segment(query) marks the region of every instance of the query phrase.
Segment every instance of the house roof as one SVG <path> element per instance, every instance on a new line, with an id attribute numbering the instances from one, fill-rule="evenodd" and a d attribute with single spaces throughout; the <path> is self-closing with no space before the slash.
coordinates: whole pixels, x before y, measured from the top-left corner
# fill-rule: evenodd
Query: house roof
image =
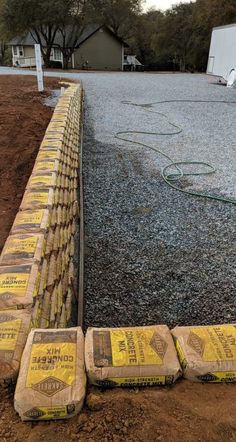
<path id="1" fill-rule="evenodd" d="M 130 46 L 121 38 L 116 35 L 108 26 L 104 25 L 90 25 L 86 27 L 79 40 L 78 43 L 77 47 L 81 45 L 83 43 L 100 29 L 104 28 L 115 38 L 122 44 L 126 47 Z"/>
<path id="2" fill-rule="evenodd" d="M 87 26 L 86 27 L 79 38 L 76 47 L 78 47 L 98 31 L 99 29 L 104 28 L 115 38 L 122 44 L 126 47 L 129 45 L 125 42 L 114 33 L 110 28 L 105 25 L 102 25 L 92 24 Z M 19 45 L 24 46 L 31 46 L 35 44 L 36 42 L 32 35 L 32 34 L 34 34 L 29 32 L 26 36 L 21 37 L 23 36 L 13 38 L 9 43 L 11 46 L 15 46 Z M 63 42 L 61 33 L 57 32 L 54 42 L 54 46 L 62 46 Z M 42 40 L 45 44 L 45 41 L 42 37 Z M 69 43 L 67 47 L 70 47 Z"/>

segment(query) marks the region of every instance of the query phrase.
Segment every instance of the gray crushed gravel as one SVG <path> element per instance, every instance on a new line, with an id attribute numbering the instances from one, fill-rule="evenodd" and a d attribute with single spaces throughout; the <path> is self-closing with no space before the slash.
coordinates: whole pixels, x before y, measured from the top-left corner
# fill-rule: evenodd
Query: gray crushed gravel
<path id="1" fill-rule="evenodd" d="M 236 275 L 235 271 L 236 255 L 236 233 L 235 222 L 236 206 L 192 197 L 172 190 L 161 180 L 160 171 L 165 162 L 153 152 L 115 139 L 114 134 L 119 130 L 168 130 L 167 119 L 145 113 L 142 109 L 125 105 L 121 101 L 130 100 L 136 103 L 145 103 L 167 99 L 195 99 L 236 101 L 236 91 L 207 83 L 207 77 L 198 75 L 133 75 L 105 74 L 83 78 L 86 93 L 84 155 L 86 258 L 85 268 L 86 288 L 86 326 L 120 326 L 165 323 L 172 327 L 178 324 L 208 324 L 236 321 L 235 299 Z M 185 187 L 236 198 L 236 178 L 235 135 L 236 105 L 218 104 L 170 103 L 155 106 L 155 110 L 165 113 L 169 119 L 183 128 L 183 133 L 172 137 L 156 137 L 152 142 L 163 149 L 177 160 L 189 159 L 209 161 L 218 169 L 214 176 L 186 181 Z M 142 140 L 150 143 L 150 137 L 145 136 Z"/>
<path id="2" fill-rule="evenodd" d="M 50 96 L 45 98 L 44 100 L 44 104 L 49 107 L 53 107 L 52 108 L 56 107 L 58 101 L 61 94 L 61 90 L 60 89 L 56 89 L 52 91 Z"/>

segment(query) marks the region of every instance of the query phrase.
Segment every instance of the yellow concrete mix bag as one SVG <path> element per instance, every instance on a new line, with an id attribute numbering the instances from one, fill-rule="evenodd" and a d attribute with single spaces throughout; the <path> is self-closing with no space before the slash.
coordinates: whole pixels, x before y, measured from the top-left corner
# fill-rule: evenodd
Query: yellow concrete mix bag
<path id="1" fill-rule="evenodd" d="M 44 149 L 42 150 L 40 149 L 36 158 L 36 162 L 39 161 L 56 160 L 60 160 L 62 156 L 62 152 L 59 149 L 55 151 L 55 149 L 51 148 L 46 149 L 48 150 Z"/>
<path id="2" fill-rule="evenodd" d="M 45 209 L 50 208 L 53 206 L 54 200 L 54 192 L 53 188 L 41 188 L 39 189 L 27 189 L 24 194 L 20 207 L 20 210 Z"/>
<path id="3" fill-rule="evenodd" d="M 57 174 L 54 172 L 49 172 L 45 173 L 42 173 L 32 174 L 30 177 L 26 187 L 27 189 L 31 189 L 47 187 L 56 187 L 57 183 Z"/>
<path id="4" fill-rule="evenodd" d="M 58 128 L 52 127 L 51 123 L 50 123 L 47 129 L 47 130 L 46 134 L 49 135 L 47 134 L 58 135 L 64 136 L 64 140 L 67 133 L 67 132 L 66 128 L 62 127 L 56 127 Z"/>
<path id="5" fill-rule="evenodd" d="M 170 332 L 167 326 L 163 325 L 131 328 L 89 328 L 86 335 L 85 342 L 85 359 L 88 378 L 91 384 L 99 386 L 115 387 L 118 386 L 148 386 L 172 384 L 181 374 L 181 370 L 173 340 Z"/>
<path id="6" fill-rule="evenodd" d="M 182 367 L 185 378 L 195 382 L 224 383 L 229 383 L 236 382 L 236 325 L 231 324 L 227 325 L 200 326 L 184 327 L 176 327 L 171 331 L 174 338 L 176 347 Z"/>
<path id="7" fill-rule="evenodd" d="M 23 265 L 15 266 L 6 266 L 0 267 L 0 310 L 15 309 L 25 308 L 29 306 L 32 306 L 34 297 L 37 296 L 40 278 L 39 266 L 36 262 L 32 264 Z"/>
<path id="8" fill-rule="evenodd" d="M 36 261 L 40 263 L 44 255 L 45 247 L 45 238 L 44 234 L 35 234 L 26 234 L 10 235 L 7 239 L 0 257 L 0 265 L 15 265 L 19 264 L 32 263 L 32 261 Z"/>
<path id="9" fill-rule="evenodd" d="M 45 233 L 48 230 L 50 222 L 50 214 L 48 209 L 43 209 L 39 210 L 31 210 L 21 211 L 17 213 L 16 217 L 11 230 L 11 234 L 20 234 L 32 232 L 36 233 L 39 232 Z"/>
<path id="10" fill-rule="evenodd" d="M 62 140 L 55 139 L 55 137 L 47 139 L 44 138 L 44 139 L 41 144 L 40 149 L 41 153 L 43 151 L 48 151 L 48 149 L 52 149 L 56 152 L 58 151 L 62 152 L 66 149 Z"/>
<path id="11" fill-rule="evenodd" d="M 16 380 L 18 373 L 22 354 L 27 338 L 30 329 L 31 317 L 31 311 L 26 309 L 22 310 L 16 310 L 0 311 L 0 384 L 10 383 Z"/>
<path id="12" fill-rule="evenodd" d="M 85 396 L 86 390 L 86 379 L 84 365 L 84 336 L 80 327 L 56 330 L 52 329 L 45 330 L 41 329 L 34 330 L 30 332 L 21 361 L 20 371 L 15 392 L 14 405 L 22 420 L 42 420 L 70 418 L 75 415 L 81 410 Z"/>
<path id="13" fill-rule="evenodd" d="M 57 173 L 60 172 L 61 168 L 61 166 L 59 160 L 45 159 L 46 160 L 36 161 L 33 169 L 32 174 L 36 174 L 40 172 L 53 172 Z"/>

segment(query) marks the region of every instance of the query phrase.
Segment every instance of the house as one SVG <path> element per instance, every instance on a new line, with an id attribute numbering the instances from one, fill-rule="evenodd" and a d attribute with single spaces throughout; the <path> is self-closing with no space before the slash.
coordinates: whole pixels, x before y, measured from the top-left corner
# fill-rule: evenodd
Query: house
<path id="1" fill-rule="evenodd" d="M 124 56 L 124 48 L 128 46 L 123 40 L 116 36 L 112 30 L 106 26 L 94 25 L 88 25 L 78 40 L 76 47 L 70 61 L 69 67 L 73 69 L 107 70 L 112 71 L 119 71 L 123 70 Z M 35 67 L 35 60 L 34 47 L 35 41 L 29 32 L 26 37 L 15 37 L 9 44 L 12 48 L 12 62 L 13 66 L 28 67 Z M 58 61 L 63 67 L 63 55 L 60 49 L 62 45 L 62 39 L 58 31 L 51 53 L 51 61 Z"/>

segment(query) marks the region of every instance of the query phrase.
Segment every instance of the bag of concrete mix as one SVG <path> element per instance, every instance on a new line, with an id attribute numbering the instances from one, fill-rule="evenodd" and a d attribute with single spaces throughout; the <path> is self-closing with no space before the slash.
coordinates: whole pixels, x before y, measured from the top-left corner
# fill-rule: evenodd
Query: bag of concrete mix
<path id="1" fill-rule="evenodd" d="M 59 150 L 58 149 L 56 150 L 52 148 L 48 148 L 48 149 L 39 150 L 36 160 L 37 163 L 37 161 L 54 160 L 61 160 L 62 154 L 63 153 Z"/>
<path id="2" fill-rule="evenodd" d="M 11 230 L 11 234 L 15 234 L 32 233 L 30 232 L 39 233 L 44 233 L 48 230 L 50 222 L 50 217 L 49 210 L 45 209 L 39 210 L 31 210 L 21 211 L 17 213 L 16 217 Z"/>
<path id="3" fill-rule="evenodd" d="M 54 192 L 53 188 L 42 188 L 40 189 L 27 189 L 24 194 L 20 207 L 20 210 L 45 209 L 50 208 L 53 206 L 54 200 Z"/>
<path id="4" fill-rule="evenodd" d="M 85 396 L 86 390 L 86 378 L 84 366 L 84 336 L 80 327 L 56 330 L 52 329 L 44 330 L 42 329 L 32 330 L 29 335 L 21 361 L 20 371 L 15 392 L 14 405 L 22 420 L 39 420 L 62 419 L 69 418 L 75 415 L 81 410 Z"/>
<path id="5" fill-rule="evenodd" d="M 54 129 L 56 133 L 58 130 L 59 134 L 62 130 L 63 133 L 66 129 L 67 123 L 65 120 L 61 122 L 62 121 L 56 122 L 56 121 L 52 119 L 49 124 L 49 129 L 53 131 Z"/>
<path id="6" fill-rule="evenodd" d="M 224 383 L 229 383 L 236 382 L 236 325 L 230 324 L 228 325 L 198 326 L 186 327 L 175 327 L 172 332 L 179 358 L 183 371 L 184 377 L 195 382 Z"/>
<path id="7" fill-rule="evenodd" d="M 62 139 L 57 139 L 59 138 L 54 136 L 52 137 L 47 137 L 45 136 L 42 142 L 40 147 L 40 151 L 47 150 L 48 150 L 48 148 L 56 150 L 63 150 L 63 140 L 62 142 L 63 136 Z"/>
<path id="8" fill-rule="evenodd" d="M 37 174 L 40 172 L 53 172 L 57 173 L 60 172 L 60 164 L 59 160 L 45 159 L 46 160 L 36 161 L 33 169 L 32 174 Z"/>
<path id="9" fill-rule="evenodd" d="M 89 381 L 93 385 L 109 387 L 126 386 L 148 386 L 172 384 L 181 374 L 181 370 L 174 344 L 171 334 L 167 326 L 163 325 L 128 328 L 89 328 L 86 335 L 85 342 L 85 355 L 86 369 Z"/>
<path id="10" fill-rule="evenodd" d="M 51 136 L 56 138 L 58 135 L 59 139 L 62 137 L 63 137 L 65 141 L 67 136 L 67 130 L 66 132 L 65 128 L 57 128 L 51 127 L 51 125 L 50 123 L 47 129 L 46 133 L 47 139 L 50 135 Z"/>
<path id="11" fill-rule="evenodd" d="M 42 173 L 32 174 L 30 177 L 26 187 L 27 189 L 31 189 L 47 187 L 56 187 L 57 183 L 57 174 L 54 172 L 49 172 L 45 173 Z"/>
<path id="12" fill-rule="evenodd" d="M 7 239 L 0 257 L 0 265 L 15 265 L 19 264 L 32 263 L 32 261 L 41 262 L 43 256 L 45 251 L 45 238 L 44 234 L 20 234 L 16 235 L 10 235 Z"/>
<path id="13" fill-rule="evenodd" d="M 31 315 L 31 311 L 26 309 L 24 310 L 16 310 L 0 311 L 0 384 L 7 384 L 15 381 L 18 374 L 22 354 L 30 329 Z"/>
<path id="14" fill-rule="evenodd" d="M 0 310 L 4 310 L 16 308 L 17 309 L 25 308 L 33 305 L 33 297 L 37 296 L 39 286 L 40 276 L 39 267 L 37 263 L 24 265 L 14 266 L 6 266 L 0 267 Z"/>

